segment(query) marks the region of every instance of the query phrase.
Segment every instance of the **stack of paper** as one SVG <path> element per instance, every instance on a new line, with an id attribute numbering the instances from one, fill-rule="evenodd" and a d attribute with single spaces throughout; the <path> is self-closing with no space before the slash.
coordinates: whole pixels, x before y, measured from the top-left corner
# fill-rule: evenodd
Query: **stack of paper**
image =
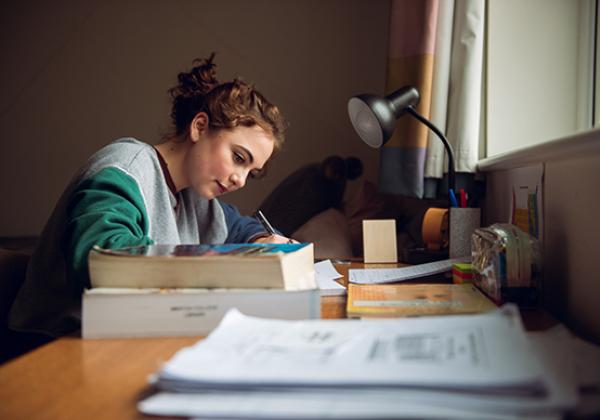
<path id="1" fill-rule="evenodd" d="M 200 416 L 216 418 L 471 418 L 475 419 L 539 418 L 559 415 L 575 405 L 576 397 L 573 382 L 561 367 L 560 353 L 548 358 L 538 358 L 523 329 L 517 308 L 508 305 L 498 310 L 480 315 L 381 320 L 327 320 L 287 321 L 250 318 L 232 309 L 208 338 L 178 352 L 156 375 L 155 382 L 161 392 L 141 402 L 138 407 L 143 413 L 158 415 Z"/>

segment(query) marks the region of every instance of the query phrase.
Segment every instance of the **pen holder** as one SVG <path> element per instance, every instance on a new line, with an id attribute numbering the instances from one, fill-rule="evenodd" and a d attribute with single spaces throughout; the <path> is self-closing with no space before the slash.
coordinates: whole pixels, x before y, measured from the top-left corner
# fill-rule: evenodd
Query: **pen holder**
<path id="1" fill-rule="evenodd" d="M 450 207 L 449 226 L 450 230 L 449 241 L 449 258 L 457 258 L 471 256 L 471 237 L 475 230 L 480 227 L 480 221 L 481 213 L 480 208 L 468 208 Z"/>

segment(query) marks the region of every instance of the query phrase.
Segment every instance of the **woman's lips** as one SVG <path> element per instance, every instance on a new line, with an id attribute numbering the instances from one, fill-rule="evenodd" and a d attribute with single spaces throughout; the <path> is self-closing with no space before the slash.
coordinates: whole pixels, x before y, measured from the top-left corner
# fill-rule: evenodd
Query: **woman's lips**
<path id="1" fill-rule="evenodd" d="M 218 189 L 219 187 L 219 192 L 220 194 L 224 194 L 228 192 L 228 189 L 219 182 L 217 180 Z"/>

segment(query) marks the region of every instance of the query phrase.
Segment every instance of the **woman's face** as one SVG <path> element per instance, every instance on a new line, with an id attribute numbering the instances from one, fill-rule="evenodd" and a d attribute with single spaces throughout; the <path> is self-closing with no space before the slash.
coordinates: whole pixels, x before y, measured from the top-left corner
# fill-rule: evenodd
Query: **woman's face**
<path id="1" fill-rule="evenodd" d="M 240 189 L 244 186 L 249 175 L 261 171 L 273 152 L 274 146 L 274 138 L 260 126 L 256 125 L 251 127 L 239 126 L 233 129 L 224 129 L 216 131 L 212 131 L 205 129 L 192 136 L 193 143 L 187 153 L 184 165 L 189 184 L 200 196 L 209 199 Z"/>

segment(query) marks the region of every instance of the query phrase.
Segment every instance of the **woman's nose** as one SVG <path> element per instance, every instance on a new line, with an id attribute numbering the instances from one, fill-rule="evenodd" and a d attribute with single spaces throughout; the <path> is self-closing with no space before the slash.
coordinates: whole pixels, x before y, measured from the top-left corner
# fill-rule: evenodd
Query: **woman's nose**
<path id="1" fill-rule="evenodd" d="M 237 189 L 243 188 L 245 185 L 247 177 L 247 173 L 245 172 L 240 171 L 238 172 L 234 172 L 231 176 L 230 178 L 231 182 L 235 187 Z"/>

